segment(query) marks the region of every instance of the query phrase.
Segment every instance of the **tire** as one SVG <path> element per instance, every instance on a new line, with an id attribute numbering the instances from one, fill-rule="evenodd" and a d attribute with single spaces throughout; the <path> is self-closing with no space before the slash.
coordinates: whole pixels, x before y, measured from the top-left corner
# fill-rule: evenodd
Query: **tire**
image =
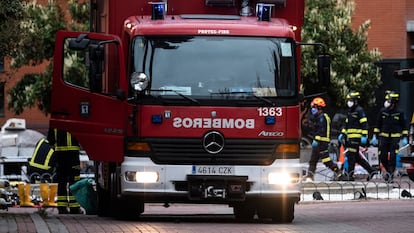
<path id="1" fill-rule="evenodd" d="M 97 193 L 97 212 L 98 216 L 109 217 L 113 217 L 117 219 L 124 220 L 137 220 L 144 211 L 144 203 L 137 198 L 131 197 L 127 198 L 123 197 L 119 198 L 117 193 L 120 193 L 120 188 L 119 177 L 116 170 L 116 164 L 103 163 L 99 165 L 106 167 L 103 170 L 102 174 L 107 182 L 108 183 L 106 188 L 102 187 L 101 186 L 98 181 L 98 173 L 99 169 L 95 169 L 96 173 Z"/>
<path id="2" fill-rule="evenodd" d="M 290 199 L 279 199 L 274 202 L 278 204 L 274 207 L 275 211 L 272 217 L 273 222 L 280 223 L 290 223 L 293 221 L 294 217 L 294 209 L 295 201 Z"/>
<path id="3" fill-rule="evenodd" d="M 97 194 L 97 215 L 101 217 L 112 217 L 111 209 L 110 205 L 111 201 L 111 197 L 110 192 L 111 187 L 102 187 L 100 183 L 98 182 L 99 176 L 100 174 L 98 174 L 99 166 L 106 166 L 107 168 L 102 170 L 110 169 L 109 168 L 109 164 L 95 162 L 95 178 Z M 107 175 L 106 174 L 102 174 L 104 176 L 108 176 L 108 177 L 104 178 L 105 179 L 109 179 L 109 176 Z"/>
<path id="4" fill-rule="evenodd" d="M 251 221 L 256 213 L 256 208 L 253 202 L 251 201 L 247 201 L 243 203 L 239 203 L 235 205 L 234 204 L 233 210 L 235 217 L 238 221 L 241 221 L 246 222 Z"/>
<path id="5" fill-rule="evenodd" d="M 259 218 L 263 220 L 266 220 L 271 219 L 273 222 L 278 223 L 290 223 L 293 221 L 294 217 L 294 207 L 295 201 L 288 199 L 276 199 L 272 198 L 274 199 L 267 199 L 259 201 L 258 206 L 257 213 Z"/>

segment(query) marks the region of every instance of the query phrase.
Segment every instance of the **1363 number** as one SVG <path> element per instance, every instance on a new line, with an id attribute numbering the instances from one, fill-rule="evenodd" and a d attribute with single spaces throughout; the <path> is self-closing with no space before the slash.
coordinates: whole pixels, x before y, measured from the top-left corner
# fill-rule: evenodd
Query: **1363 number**
<path id="1" fill-rule="evenodd" d="M 280 107 L 261 107 L 257 109 L 259 116 L 282 116 L 282 108 Z"/>

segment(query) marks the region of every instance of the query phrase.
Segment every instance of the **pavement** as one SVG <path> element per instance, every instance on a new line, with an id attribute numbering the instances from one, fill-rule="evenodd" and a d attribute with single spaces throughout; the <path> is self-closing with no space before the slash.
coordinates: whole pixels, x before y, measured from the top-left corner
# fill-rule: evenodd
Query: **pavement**
<path id="1" fill-rule="evenodd" d="M 406 188 L 409 192 L 414 193 L 414 183 L 409 180 L 407 176 L 399 177 L 395 184 L 386 184 L 379 178 L 375 180 L 368 182 L 362 177 L 354 182 L 332 182 L 326 177 L 330 177 L 329 171 L 321 164 L 318 164 L 319 178 L 314 182 L 303 183 L 302 197 L 300 202 L 314 202 L 313 193 L 318 190 L 326 201 L 334 201 L 355 200 L 354 193 L 364 187 L 368 194 L 367 197 L 371 199 L 400 199 L 402 190 Z M 24 232 L 33 233 L 38 232 L 45 233 L 58 232 L 62 233 L 79 232 L 89 232 L 79 226 L 78 221 L 90 219 L 93 216 L 87 215 L 59 215 L 56 208 L 17 207 L 11 207 L 6 210 L 0 210 L 0 233 L 7 232 L 13 233 L 16 232 Z M 383 190 L 385 194 L 383 198 L 379 195 Z M 344 194 L 350 194 L 349 198 Z M 395 197 L 392 195 L 395 191 Z M 73 231 L 74 227 L 77 230 Z"/>

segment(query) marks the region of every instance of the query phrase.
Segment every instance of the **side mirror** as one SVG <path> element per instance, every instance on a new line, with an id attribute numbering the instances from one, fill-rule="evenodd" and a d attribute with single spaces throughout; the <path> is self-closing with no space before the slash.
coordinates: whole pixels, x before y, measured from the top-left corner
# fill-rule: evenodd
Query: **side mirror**
<path id="1" fill-rule="evenodd" d="M 81 34 L 75 39 L 70 39 L 69 44 L 69 48 L 72 50 L 78 51 L 83 50 L 87 48 L 90 42 L 90 39 L 88 39 L 86 34 Z"/>
<path id="2" fill-rule="evenodd" d="M 318 74 L 319 85 L 325 89 L 330 86 L 330 62 L 331 64 L 330 56 L 328 55 L 319 55 L 317 60 Z"/>

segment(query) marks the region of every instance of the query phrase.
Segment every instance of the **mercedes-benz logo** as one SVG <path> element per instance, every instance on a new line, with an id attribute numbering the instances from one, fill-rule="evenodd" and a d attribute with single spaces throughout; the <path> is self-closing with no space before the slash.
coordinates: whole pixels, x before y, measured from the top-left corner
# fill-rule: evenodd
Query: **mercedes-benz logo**
<path id="1" fill-rule="evenodd" d="M 224 136 L 220 133 L 216 131 L 210 131 L 204 135 L 203 142 L 203 146 L 204 148 L 207 152 L 212 154 L 216 154 L 222 151 L 224 147 L 225 142 L 224 141 Z"/>

